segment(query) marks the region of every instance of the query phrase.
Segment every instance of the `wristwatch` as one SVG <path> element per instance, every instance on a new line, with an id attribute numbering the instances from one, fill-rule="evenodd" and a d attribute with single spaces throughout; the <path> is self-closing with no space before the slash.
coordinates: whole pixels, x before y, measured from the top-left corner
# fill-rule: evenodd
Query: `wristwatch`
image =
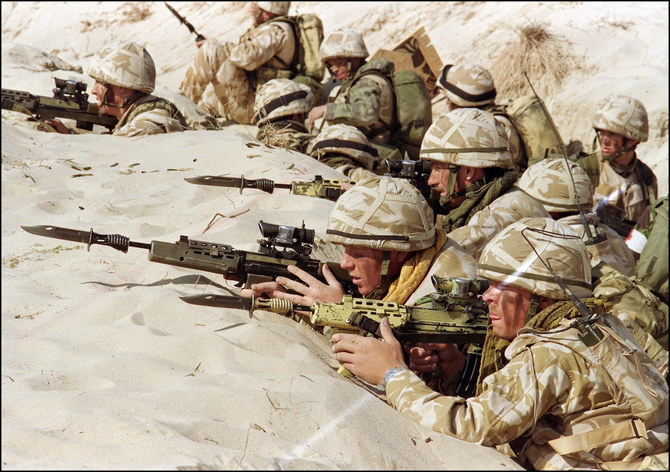
<path id="1" fill-rule="evenodd" d="M 385 374 L 381 383 L 376 387 L 381 390 L 385 390 L 386 386 L 392 377 L 399 373 L 408 369 L 404 366 L 396 366 L 388 369 Z"/>

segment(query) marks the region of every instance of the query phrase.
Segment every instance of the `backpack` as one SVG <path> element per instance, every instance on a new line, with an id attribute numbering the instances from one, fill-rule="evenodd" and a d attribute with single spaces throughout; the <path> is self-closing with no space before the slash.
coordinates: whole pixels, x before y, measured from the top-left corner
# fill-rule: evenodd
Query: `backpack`
<path id="1" fill-rule="evenodd" d="M 668 205 L 668 197 L 666 196 L 657 201 L 651 211 L 651 228 L 649 231 L 647 241 L 639 257 L 636 267 L 636 274 L 637 278 L 647 285 L 650 289 L 664 301 L 668 304 Z"/>
<path id="2" fill-rule="evenodd" d="M 392 62 L 382 58 L 373 60 L 364 66 L 349 84 L 351 84 L 366 74 L 375 74 L 384 77 L 390 84 L 393 91 L 395 108 L 393 130 L 390 143 L 398 148 L 403 156 L 407 153 L 411 160 L 419 160 L 419 152 L 424 135 L 432 123 L 432 103 L 423 78 L 413 70 L 401 70 L 397 72 L 393 71 L 394 67 Z"/>
<path id="3" fill-rule="evenodd" d="M 554 123 L 540 99 L 534 95 L 523 95 L 505 105 L 497 105 L 488 110 L 495 115 L 503 115 L 509 118 L 520 136 L 524 150 L 529 166 L 543 159 L 549 154 L 562 155 L 564 147 Z"/>
<path id="4" fill-rule="evenodd" d="M 283 16 L 274 18 L 269 21 L 283 21 L 291 24 L 296 38 L 296 51 L 292 62 L 289 67 L 293 75 L 292 80 L 310 87 L 314 96 L 313 103 L 317 103 L 323 98 L 323 87 L 321 83 L 325 74 L 325 67 L 321 60 L 319 50 L 324 37 L 322 21 L 317 15 L 308 13 L 294 16 Z"/>
<path id="5" fill-rule="evenodd" d="M 297 49 L 296 56 L 293 67 L 295 69 L 296 75 L 309 77 L 319 82 L 323 80 L 325 72 L 325 66 L 321 60 L 319 50 L 324 37 L 323 27 L 321 19 L 317 16 L 313 14 L 304 14 L 290 17 L 289 19 L 293 25 L 297 40 Z"/>

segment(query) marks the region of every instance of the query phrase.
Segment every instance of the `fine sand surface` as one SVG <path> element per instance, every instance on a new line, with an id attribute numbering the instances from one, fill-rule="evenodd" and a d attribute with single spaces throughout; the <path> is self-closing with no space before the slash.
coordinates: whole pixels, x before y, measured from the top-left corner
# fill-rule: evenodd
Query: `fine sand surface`
<path id="1" fill-rule="evenodd" d="M 520 470 L 514 461 L 493 449 L 439 434 L 406 419 L 371 392 L 339 375 L 325 337 L 278 314 L 187 305 L 178 297 L 205 293 L 234 294 L 240 289 L 217 275 L 148 261 L 145 249 L 130 248 L 126 254 L 110 248 L 39 237 L 21 230 L 21 226 L 48 225 L 127 236 L 134 242 L 176 242 L 181 235 L 251 251 L 258 250 L 258 221 L 315 229 L 315 257 L 337 261 L 339 251 L 322 243 L 332 202 L 276 191 L 272 193 L 192 185 L 183 178 L 207 174 L 267 178 L 279 183 L 344 176 L 300 153 L 266 147 L 255 140 L 256 127 L 236 125 L 220 130 L 125 138 L 97 134 L 63 135 L 41 132 L 21 114 L 2 111 L 2 469 L 393 469 Z M 327 33 L 341 26 L 357 27 L 365 36 L 370 52 L 397 42 L 424 25 L 444 63 L 469 60 L 496 69 L 506 42 L 515 39 L 515 29 L 533 20 L 570 42 L 578 66 L 556 85 L 556 78 L 533 78 L 565 139 L 593 140 L 589 122 L 600 98 L 612 93 L 630 94 L 642 100 L 650 113 L 650 141 L 640 146 L 640 157 L 656 171 L 662 195 L 667 193 L 668 6 L 664 3 L 570 3 L 296 2 L 293 11 L 319 13 Z M 199 111 L 177 96 L 178 85 L 195 52 L 194 36 L 159 2 L 2 2 L 2 87 L 50 96 L 54 76 L 92 82 L 84 72 L 94 53 L 110 40 L 129 39 L 147 46 L 158 67 L 157 93 L 174 99 L 194 117 Z M 171 2 L 202 34 L 233 41 L 249 26 L 243 2 Z"/>

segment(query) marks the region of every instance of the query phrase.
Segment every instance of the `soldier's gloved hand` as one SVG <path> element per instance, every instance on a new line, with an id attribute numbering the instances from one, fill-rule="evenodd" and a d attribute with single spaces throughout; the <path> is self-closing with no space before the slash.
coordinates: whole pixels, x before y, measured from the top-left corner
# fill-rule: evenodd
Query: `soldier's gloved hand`
<path id="1" fill-rule="evenodd" d="M 423 343 L 409 349 L 410 365 L 411 369 L 418 373 L 426 373 L 440 371 L 442 378 L 442 382 L 450 383 L 463 368 L 465 364 L 465 356 L 459 351 L 457 346 L 453 344 L 439 343 Z"/>

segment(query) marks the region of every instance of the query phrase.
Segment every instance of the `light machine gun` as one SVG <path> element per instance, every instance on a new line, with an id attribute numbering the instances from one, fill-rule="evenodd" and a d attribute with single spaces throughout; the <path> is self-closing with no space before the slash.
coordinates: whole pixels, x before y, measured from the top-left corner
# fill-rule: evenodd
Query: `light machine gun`
<path id="1" fill-rule="evenodd" d="M 259 228 L 265 239 L 259 240 L 259 253 L 235 249 L 229 245 L 194 240 L 182 235 L 178 241 L 174 243 L 155 241 L 148 243 L 130 241 L 128 237 L 115 234 L 100 234 L 89 231 L 83 231 L 53 226 L 21 226 L 25 231 L 37 235 L 87 244 L 89 251 L 92 244 L 106 245 L 125 253 L 129 247 L 145 249 L 149 251 L 148 257 L 150 261 L 186 268 L 221 274 L 224 278 L 238 282 L 237 287 L 248 287 L 254 283 L 272 281 L 280 275 L 294 280 L 299 280 L 287 270 L 287 266 L 295 265 L 327 284 L 322 274 L 323 264 L 327 264 L 347 293 L 354 293 L 355 287 L 346 271 L 342 270 L 337 263 L 331 262 L 325 263 L 310 257 L 315 230 L 294 227 L 277 225 L 259 221 Z"/>
<path id="2" fill-rule="evenodd" d="M 2 108 L 27 114 L 39 120 L 48 120 L 60 118 L 76 120 L 76 127 L 85 130 L 91 131 L 94 125 L 100 125 L 112 130 L 118 122 L 114 116 L 100 115 L 98 105 L 88 102 L 88 95 L 85 91 L 87 86 L 84 82 L 54 78 L 55 84 L 53 97 L 39 96 L 22 91 L 2 88 Z"/>

